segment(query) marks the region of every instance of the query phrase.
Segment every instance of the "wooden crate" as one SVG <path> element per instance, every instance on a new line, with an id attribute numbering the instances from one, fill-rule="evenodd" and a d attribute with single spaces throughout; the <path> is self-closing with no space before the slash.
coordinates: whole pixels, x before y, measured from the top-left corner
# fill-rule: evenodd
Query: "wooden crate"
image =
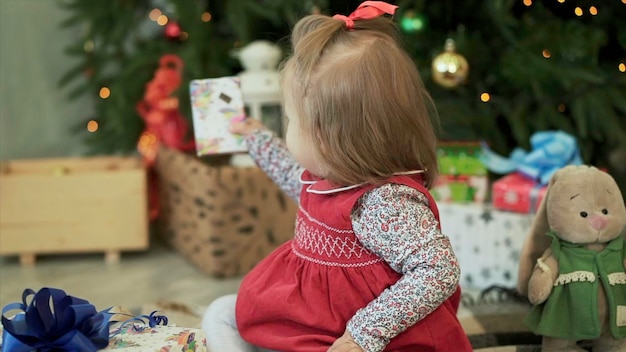
<path id="1" fill-rule="evenodd" d="M 91 158 L 38 159 L 9 161 L 2 164 L 0 172 L 0 255 L 19 255 L 22 264 L 34 264 L 36 254 L 105 252 L 107 262 L 117 262 L 121 251 L 146 249 L 148 245 L 148 225 L 146 172 L 139 158 L 95 157 Z"/>

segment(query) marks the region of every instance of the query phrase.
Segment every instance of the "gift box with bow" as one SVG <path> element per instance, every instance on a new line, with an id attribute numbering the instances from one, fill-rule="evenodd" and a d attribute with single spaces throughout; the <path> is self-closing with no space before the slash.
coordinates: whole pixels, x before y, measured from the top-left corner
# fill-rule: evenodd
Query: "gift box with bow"
<path id="1" fill-rule="evenodd" d="M 206 336 L 203 330 L 172 326 L 168 326 L 168 318 L 154 311 L 148 315 L 133 316 L 127 309 L 116 306 L 99 311 L 86 300 L 68 295 L 63 290 L 45 287 L 36 292 L 31 289 L 24 290 L 21 302 L 7 304 L 2 311 L 2 324 L 0 344 L 0 350 L 15 352 L 33 352 L 71 351 L 92 352 L 103 350 L 140 351 L 167 351 L 206 352 Z"/>
<path id="2" fill-rule="evenodd" d="M 437 149 L 439 166 L 439 176 L 435 185 L 430 189 L 433 196 L 437 201 L 461 203 L 468 203 L 472 202 L 481 203 L 485 201 L 488 188 L 488 183 L 487 172 L 478 155 L 482 152 L 480 143 L 464 142 L 445 142 L 439 144 Z"/>
<path id="3" fill-rule="evenodd" d="M 530 141 L 533 150 L 529 152 L 517 147 L 508 158 L 498 155 L 484 145 L 481 159 L 488 169 L 497 174 L 510 174 L 492 183 L 492 197 L 493 207 L 497 209 L 518 212 L 535 212 L 544 196 L 547 184 L 554 173 L 561 168 L 568 165 L 581 165 L 582 161 L 576 139 L 572 136 L 562 131 L 546 131 L 533 134 Z"/>

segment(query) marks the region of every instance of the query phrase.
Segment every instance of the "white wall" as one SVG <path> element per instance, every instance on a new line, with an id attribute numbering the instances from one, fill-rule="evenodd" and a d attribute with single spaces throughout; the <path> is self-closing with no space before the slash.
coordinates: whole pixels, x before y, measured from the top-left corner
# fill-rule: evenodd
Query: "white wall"
<path id="1" fill-rule="evenodd" d="M 60 90 L 57 84 L 59 79 L 68 68 L 72 67 L 72 60 L 63 53 L 63 48 L 81 35 L 78 30 L 60 29 L 60 24 L 69 14 L 59 7 L 57 0 L 0 0 L 0 160 L 20 158 L 69 156 L 80 155 L 84 150 L 81 142 L 82 136 L 73 131 L 78 121 L 92 112 L 91 97 L 85 96 L 73 101 L 69 101 L 66 94 L 69 89 Z"/>

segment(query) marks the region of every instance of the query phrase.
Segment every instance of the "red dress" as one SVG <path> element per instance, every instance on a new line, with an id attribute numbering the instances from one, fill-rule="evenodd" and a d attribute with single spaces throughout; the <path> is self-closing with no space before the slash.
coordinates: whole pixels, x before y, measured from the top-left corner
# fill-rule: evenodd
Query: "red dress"
<path id="1" fill-rule="evenodd" d="M 239 331 L 242 337 L 253 345 L 277 351 L 299 351 L 326 352 L 333 342 L 344 333 L 347 323 L 359 309 L 367 305 L 401 277 L 384 261 L 362 245 L 353 232 L 350 216 L 357 199 L 376 186 L 362 186 L 325 194 L 307 192 L 307 187 L 303 187 L 300 197 L 300 208 L 297 216 L 295 238 L 284 244 L 257 265 L 243 280 L 239 290 L 236 309 L 236 318 Z M 469 342 L 456 316 L 460 298 L 460 288 L 454 295 L 422 320 L 391 340 L 384 351 L 472 351 Z M 433 214 L 438 220 L 438 211 L 434 201 L 418 176 L 395 176 L 388 181 L 415 188 L 427 196 Z"/>

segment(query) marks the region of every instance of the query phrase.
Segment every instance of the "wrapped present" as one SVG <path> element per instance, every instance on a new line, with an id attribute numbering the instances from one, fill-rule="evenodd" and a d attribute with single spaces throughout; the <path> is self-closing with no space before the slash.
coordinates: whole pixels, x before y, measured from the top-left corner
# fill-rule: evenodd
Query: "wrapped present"
<path id="1" fill-rule="evenodd" d="M 545 195 L 548 186 L 540 184 L 517 172 L 515 172 L 504 177 L 494 182 L 492 186 L 492 202 L 495 209 L 524 213 L 532 213 L 536 212 Z"/>
<path id="2" fill-rule="evenodd" d="M 297 207 L 296 202 L 284 194 L 262 170 L 257 167 L 234 167 L 226 163 L 218 163 L 216 157 L 203 160 L 176 150 L 162 147 L 157 155 L 156 168 L 159 178 L 159 196 L 162 208 L 157 224 L 159 234 L 179 252 L 204 272 L 219 277 L 225 277 L 245 274 L 261 260 L 277 247 L 293 237 Z"/>
<path id="3" fill-rule="evenodd" d="M 22 302 L 10 303 L 2 308 L 2 338 L 0 342 L 0 350 L 16 352 L 47 351 L 75 351 L 94 352 L 107 346 L 109 337 L 109 323 L 119 310 L 111 308 L 98 312 L 93 305 L 83 299 L 68 295 L 61 289 L 45 287 L 36 292 L 31 289 L 24 289 L 22 296 Z"/>
<path id="4" fill-rule="evenodd" d="M 495 210 L 490 205 L 470 203 L 468 204 L 438 203 L 442 232 L 449 237 L 461 268 L 461 276 L 460 283 L 463 288 L 483 290 L 493 285 L 512 288 L 516 286 L 519 263 L 519 254 L 526 236 L 530 229 L 534 215 Z"/>
<path id="5" fill-rule="evenodd" d="M 190 95 L 194 125 L 194 132 L 198 156 L 212 154 L 242 152 L 247 151 L 247 147 L 242 136 L 231 133 L 229 127 L 233 119 L 240 119 L 245 115 L 243 98 L 239 77 L 222 77 L 216 78 L 194 80 L 190 81 Z"/>
<path id="6" fill-rule="evenodd" d="M 532 151 L 526 151 L 520 148 L 514 149 L 510 156 L 506 158 L 499 155 L 490 150 L 486 145 L 483 145 L 483 151 L 480 155 L 481 160 L 488 169 L 497 174 L 508 174 L 512 172 L 517 172 L 522 174 L 542 185 L 546 185 L 553 174 L 559 169 L 568 165 L 582 165 L 582 160 L 576 139 L 572 136 L 562 131 L 544 131 L 533 134 L 530 139 L 530 143 L 532 147 Z"/>
<path id="7" fill-rule="evenodd" d="M 145 327 L 140 325 L 128 324 L 124 324 L 116 327 L 114 325 L 111 330 L 111 335 L 108 347 L 100 351 L 138 352 L 141 351 L 152 351 L 167 352 L 171 351 L 194 352 L 207 352 L 206 341 L 206 335 L 203 330 L 183 327 L 157 325 L 153 327 Z"/>
<path id="8" fill-rule="evenodd" d="M 207 352 L 206 336 L 203 330 L 173 326 L 168 326 L 168 318 L 154 311 L 148 315 L 133 316 L 129 310 L 118 306 L 111 307 L 101 311 L 96 311 L 95 307 L 86 300 L 68 295 L 61 289 L 45 287 L 36 292 L 31 289 L 24 289 L 21 302 L 9 304 L 3 307 L 0 346 L 0 350 L 16 352 L 47 351 L 80 351 L 85 352 L 108 351 L 158 351 Z M 10 311 L 17 314 L 9 315 Z"/>
<path id="9" fill-rule="evenodd" d="M 436 201 L 461 203 L 474 202 L 481 203 L 485 201 L 488 189 L 488 180 L 487 176 L 481 175 L 476 176 L 468 175 L 455 176 L 449 175 L 439 175 L 435 184 L 430 191 Z"/>
<path id="10" fill-rule="evenodd" d="M 439 170 L 440 174 L 445 175 L 483 176 L 487 175 L 487 170 L 481 161 L 482 145 L 477 142 L 440 142 L 437 147 L 437 151 L 439 166 Z"/>
<path id="11" fill-rule="evenodd" d="M 484 202 L 486 198 L 488 190 L 488 179 L 486 169 L 480 160 L 479 155 L 482 151 L 482 146 L 478 143 L 466 142 L 444 142 L 438 144 L 437 150 L 440 174 L 435 185 L 430 189 L 433 196 L 437 201 L 466 203 L 467 202 Z"/>

